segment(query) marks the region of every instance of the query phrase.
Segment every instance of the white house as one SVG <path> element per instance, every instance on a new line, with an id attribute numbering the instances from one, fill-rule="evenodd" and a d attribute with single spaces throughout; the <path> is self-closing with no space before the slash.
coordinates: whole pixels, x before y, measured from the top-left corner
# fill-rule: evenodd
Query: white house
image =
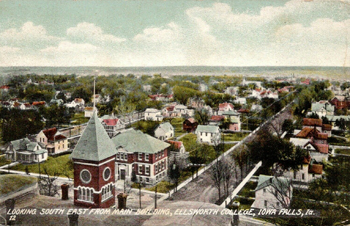
<path id="1" fill-rule="evenodd" d="M 174 137 L 174 127 L 168 122 L 166 122 L 161 124 L 155 129 L 154 133 L 155 137 L 163 141 L 168 140 L 170 138 Z"/>
<path id="2" fill-rule="evenodd" d="M 321 101 L 313 103 L 312 102 L 311 108 L 311 112 L 309 114 L 315 113 L 316 114 L 321 118 L 326 116 L 327 115 L 334 115 L 334 111 L 335 109 L 333 105 L 332 105 L 327 101 Z"/>
<path id="3" fill-rule="evenodd" d="M 91 118 L 95 109 L 96 113 L 98 113 L 98 109 L 95 107 L 96 108 L 90 107 L 85 107 L 84 112 L 84 116 L 87 118 Z"/>
<path id="4" fill-rule="evenodd" d="M 22 163 L 37 163 L 42 162 L 47 160 L 48 156 L 48 151 L 41 146 L 38 142 L 34 142 L 30 141 L 27 137 L 22 139 L 18 139 L 18 140 L 11 141 L 7 148 L 5 153 L 6 157 L 6 159 L 13 161 L 18 161 Z"/>
<path id="5" fill-rule="evenodd" d="M 234 102 L 242 105 L 246 105 L 247 103 L 246 98 L 242 97 L 238 97 L 240 98 L 236 98 L 236 100 L 234 100 Z"/>
<path id="6" fill-rule="evenodd" d="M 144 115 L 145 119 L 145 120 L 158 121 L 162 121 L 163 119 L 163 117 L 160 110 L 153 108 L 147 108 L 145 111 Z"/>
<path id="7" fill-rule="evenodd" d="M 195 133 L 197 136 L 197 142 L 203 143 L 207 143 L 211 145 L 214 145 L 219 143 L 221 138 L 220 130 L 218 126 L 208 125 L 198 125 L 197 129 L 196 129 Z"/>
<path id="8" fill-rule="evenodd" d="M 187 114 L 187 110 L 188 110 L 187 106 L 179 104 L 177 105 L 175 105 L 174 110 L 178 112 L 182 115 L 186 115 Z"/>
<path id="9" fill-rule="evenodd" d="M 250 208 L 263 209 L 275 209 L 288 208 L 291 202 L 293 189 L 292 184 L 290 179 L 283 177 L 278 177 L 263 175 L 259 175 L 258 185 L 255 190 L 255 200 Z"/>
<path id="10" fill-rule="evenodd" d="M 110 115 L 106 115 L 100 118 L 101 122 L 104 127 L 110 138 L 114 137 L 117 133 L 118 131 L 125 128 L 125 124 L 119 119 L 114 116 L 115 115 L 109 116 Z"/>

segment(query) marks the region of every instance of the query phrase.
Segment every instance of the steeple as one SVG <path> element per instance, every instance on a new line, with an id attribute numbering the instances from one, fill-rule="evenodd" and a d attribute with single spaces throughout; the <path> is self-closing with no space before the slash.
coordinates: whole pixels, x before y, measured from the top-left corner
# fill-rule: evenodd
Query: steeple
<path id="1" fill-rule="evenodd" d="M 92 161 L 100 161 L 104 159 L 108 158 L 116 154 L 116 151 L 113 143 L 109 137 L 103 126 L 98 118 L 96 111 L 94 111 L 92 116 L 89 121 L 86 128 L 83 133 L 71 155 L 71 158 Z"/>

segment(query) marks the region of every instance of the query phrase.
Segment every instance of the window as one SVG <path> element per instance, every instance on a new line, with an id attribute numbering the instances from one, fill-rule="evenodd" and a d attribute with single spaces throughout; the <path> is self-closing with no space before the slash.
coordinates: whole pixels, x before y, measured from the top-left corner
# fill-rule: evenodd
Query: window
<path id="1" fill-rule="evenodd" d="M 91 180 L 91 173 L 87 170 L 85 169 L 80 172 L 80 177 L 81 181 L 85 183 L 89 183 Z"/>
<path id="2" fill-rule="evenodd" d="M 164 157 L 164 155 L 165 151 L 163 149 L 162 153 L 162 157 Z"/>
<path id="3" fill-rule="evenodd" d="M 264 206 L 267 207 L 267 200 L 264 200 Z"/>
<path id="4" fill-rule="evenodd" d="M 44 153 L 42 153 L 42 159 L 44 159 Z"/>
<path id="5" fill-rule="evenodd" d="M 158 169 L 158 165 L 156 163 L 155 168 L 155 173 L 157 173 Z"/>
<path id="6" fill-rule="evenodd" d="M 303 172 L 302 175 L 302 180 L 305 180 L 305 176 Z"/>
<path id="7" fill-rule="evenodd" d="M 113 196 L 113 185 L 111 184 L 107 185 L 105 185 L 102 189 L 102 202 L 108 199 Z"/>
<path id="8" fill-rule="evenodd" d="M 295 171 L 294 170 L 294 174 L 293 178 L 296 179 L 297 172 Z"/>
<path id="9" fill-rule="evenodd" d="M 158 157 L 158 153 L 155 154 L 155 159 L 159 158 Z"/>
<path id="10" fill-rule="evenodd" d="M 148 166 L 146 166 L 145 171 L 145 172 L 148 176 L 150 173 L 150 167 Z"/>
<path id="11" fill-rule="evenodd" d="M 143 169 L 142 165 L 139 165 L 139 174 L 142 174 L 142 167 Z"/>
<path id="12" fill-rule="evenodd" d="M 143 179 L 140 175 L 139 180 L 141 183 Z"/>
<path id="13" fill-rule="evenodd" d="M 138 153 L 138 160 L 142 160 L 142 153 Z"/>
<path id="14" fill-rule="evenodd" d="M 116 158 L 118 161 L 120 159 L 120 155 L 121 154 L 117 153 Z"/>
<path id="15" fill-rule="evenodd" d="M 111 169 L 108 167 L 106 167 L 103 172 L 103 178 L 106 182 L 111 176 Z"/>
<path id="16" fill-rule="evenodd" d="M 78 191 L 78 200 L 90 202 L 93 202 L 93 190 L 92 188 L 88 188 L 82 187 L 84 188 L 79 188 Z"/>
<path id="17" fill-rule="evenodd" d="M 145 154 L 145 160 L 148 161 L 149 161 L 149 154 Z"/>
<path id="18" fill-rule="evenodd" d="M 266 193 L 266 189 L 264 187 L 263 192 L 264 193 Z"/>
<path id="19" fill-rule="evenodd" d="M 146 178 L 146 182 L 149 182 L 149 178 Z"/>
<path id="20" fill-rule="evenodd" d="M 280 207 L 280 203 L 278 202 L 276 202 L 276 206 L 279 207 Z"/>

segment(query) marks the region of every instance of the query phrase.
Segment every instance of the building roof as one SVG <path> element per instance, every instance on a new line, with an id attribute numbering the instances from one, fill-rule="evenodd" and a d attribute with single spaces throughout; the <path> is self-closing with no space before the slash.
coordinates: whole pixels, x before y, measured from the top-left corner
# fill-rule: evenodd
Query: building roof
<path id="1" fill-rule="evenodd" d="M 314 134 L 320 133 L 317 129 L 308 127 L 304 127 L 306 128 L 303 128 L 300 132 L 295 135 L 298 138 L 308 138 L 314 136 L 316 135 Z"/>
<path id="2" fill-rule="evenodd" d="M 334 112 L 334 106 L 333 106 L 327 102 L 326 103 L 318 102 L 316 103 L 312 103 L 311 110 L 311 111 L 315 111 L 317 112 L 321 110 L 321 109 L 325 109 L 328 112 Z"/>
<path id="3" fill-rule="evenodd" d="M 309 167 L 308 173 L 309 171 L 309 173 L 322 174 L 323 170 L 323 165 L 321 164 L 310 164 Z"/>
<path id="4" fill-rule="evenodd" d="M 117 125 L 117 124 L 119 120 L 120 119 L 115 118 L 113 119 L 104 119 L 103 121 L 106 125 L 110 126 L 114 126 Z"/>
<path id="5" fill-rule="evenodd" d="M 145 112 L 150 113 L 155 113 L 160 112 L 160 110 L 153 108 L 147 108 L 145 111 Z"/>
<path id="6" fill-rule="evenodd" d="M 263 175 L 259 174 L 258 184 L 255 190 L 256 191 L 262 189 L 271 185 L 272 186 L 278 188 L 279 190 L 284 189 L 289 189 L 290 185 L 290 181 L 288 178 L 282 177 L 278 177 Z"/>
<path id="7" fill-rule="evenodd" d="M 322 121 L 321 119 L 307 118 L 303 118 L 303 126 L 322 126 Z"/>
<path id="8" fill-rule="evenodd" d="M 172 144 L 176 147 L 174 148 L 180 149 L 183 144 L 181 141 L 179 141 L 167 140 L 166 142 L 170 143 L 172 146 Z"/>
<path id="9" fill-rule="evenodd" d="M 100 161 L 110 157 L 116 154 L 116 150 L 114 145 L 112 141 L 109 137 L 102 124 L 99 120 L 96 111 L 94 111 L 93 115 L 90 119 L 83 133 L 71 155 L 71 158 L 76 159 L 95 161 Z"/>
<path id="10" fill-rule="evenodd" d="M 309 141 L 309 139 L 299 138 L 290 138 L 290 140 L 288 140 L 296 146 L 304 147 Z"/>
<path id="11" fill-rule="evenodd" d="M 222 121 L 226 118 L 222 115 L 213 115 L 212 117 L 211 115 L 210 121 Z"/>
<path id="12" fill-rule="evenodd" d="M 196 123 L 196 120 L 193 118 L 189 118 L 184 121 L 185 122 L 186 120 L 193 124 L 194 123 Z"/>
<path id="13" fill-rule="evenodd" d="M 317 151 L 324 154 L 328 154 L 329 150 L 329 146 L 330 145 L 326 144 L 313 143 L 313 145 L 316 149 Z"/>
<path id="14" fill-rule="evenodd" d="M 66 139 L 67 137 L 62 134 L 58 132 L 57 133 L 57 128 L 53 127 L 55 128 L 51 128 L 49 129 L 43 130 L 44 135 L 47 137 L 48 141 L 52 141 Z"/>
<path id="15" fill-rule="evenodd" d="M 23 138 L 21 139 L 15 140 L 10 142 L 12 145 L 14 150 L 26 150 L 27 148 L 27 144 L 28 144 L 32 142 L 27 138 Z"/>
<path id="16" fill-rule="evenodd" d="M 207 132 L 214 133 L 219 132 L 219 128 L 218 126 L 208 125 L 198 125 L 197 130 L 196 128 L 196 132 Z"/>
<path id="17" fill-rule="evenodd" d="M 219 105 L 219 109 L 223 109 L 227 107 L 229 107 L 233 109 L 234 109 L 234 108 L 233 104 L 229 103 L 225 102 L 227 103 L 220 103 Z"/>
<path id="18" fill-rule="evenodd" d="M 128 152 L 133 153 L 137 152 L 140 153 L 147 153 L 151 154 L 156 153 L 165 149 L 169 147 L 171 145 L 167 143 L 159 140 L 147 134 L 142 133 L 141 131 L 137 131 L 133 129 L 132 129 L 125 132 L 119 134 L 113 138 L 112 138 L 115 148 L 122 147 Z"/>
<path id="19" fill-rule="evenodd" d="M 334 116 L 330 115 L 327 115 L 325 116 L 329 121 L 334 122 L 337 120 L 344 119 L 345 121 L 349 121 L 350 119 L 350 114 L 349 116 L 345 115 Z"/>
<path id="20" fill-rule="evenodd" d="M 230 111 L 224 111 L 223 110 L 222 115 L 229 115 L 236 116 L 241 115 L 236 111 L 228 110 Z"/>
<path id="21" fill-rule="evenodd" d="M 163 132 L 168 132 L 174 130 L 174 127 L 168 122 L 164 122 L 166 123 L 162 123 L 159 125 L 158 126 L 156 129 L 156 130 L 161 129 L 159 130 L 163 130 Z"/>
<path id="22" fill-rule="evenodd" d="M 330 124 L 323 124 L 322 126 L 322 130 L 331 131 L 332 129 L 332 125 Z"/>

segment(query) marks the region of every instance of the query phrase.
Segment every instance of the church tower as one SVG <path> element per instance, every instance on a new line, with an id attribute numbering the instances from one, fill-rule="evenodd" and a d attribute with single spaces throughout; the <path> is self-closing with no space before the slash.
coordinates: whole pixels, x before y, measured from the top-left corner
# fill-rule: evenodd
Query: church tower
<path id="1" fill-rule="evenodd" d="M 96 111 L 94 111 L 93 115 L 90 119 L 87 126 L 77 144 L 71 155 L 74 165 L 74 205 L 87 207 L 88 208 L 107 208 L 115 205 L 115 161 L 116 151 L 113 143 L 98 118 Z"/>

